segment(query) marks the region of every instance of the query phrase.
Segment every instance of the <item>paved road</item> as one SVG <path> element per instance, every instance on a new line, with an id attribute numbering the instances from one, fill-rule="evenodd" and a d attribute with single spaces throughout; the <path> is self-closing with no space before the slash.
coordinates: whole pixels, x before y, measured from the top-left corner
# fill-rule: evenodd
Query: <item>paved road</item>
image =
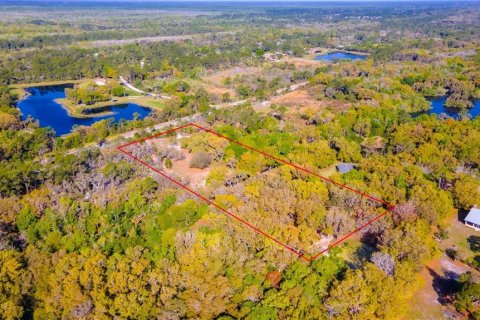
<path id="1" fill-rule="evenodd" d="M 171 99 L 171 96 L 160 95 L 152 93 L 147 93 L 144 91 L 135 87 L 124 78 L 121 75 L 119 78 L 121 84 L 138 93 L 155 97 L 159 97 L 165 99 Z M 302 82 L 302 83 L 291 85 L 276 91 L 276 95 L 284 94 L 282 93 L 287 92 L 295 91 L 307 85 L 310 82 Z M 211 104 L 210 107 L 217 109 L 219 108 L 237 106 L 245 103 L 249 101 L 248 99 L 241 100 L 230 102 L 219 104 Z M 261 103 L 265 105 L 269 105 L 270 101 L 266 100 Z"/>
<path id="2" fill-rule="evenodd" d="M 155 97 L 159 97 L 165 99 L 171 99 L 171 97 L 170 96 L 160 95 L 152 93 L 148 93 L 135 87 L 131 84 L 124 78 L 121 76 L 120 75 L 119 79 L 121 83 L 130 89 L 138 93 Z"/>
<path id="3" fill-rule="evenodd" d="M 142 128 L 135 129 L 127 132 L 108 137 L 106 138 L 107 143 L 103 143 L 100 145 L 96 143 L 90 143 L 80 147 L 70 149 L 65 152 L 67 154 L 75 154 L 80 151 L 87 149 L 99 147 L 102 149 L 113 146 L 109 143 L 119 138 L 130 139 L 134 138 L 136 133 L 144 131 L 148 133 L 152 133 L 155 131 L 159 131 L 171 127 L 175 127 L 180 125 L 184 123 L 193 122 L 199 121 L 203 116 L 199 113 L 196 114 L 172 120 L 154 125 L 150 127 Z"/>
<path id="4" fill-rule="evenodd" d="M 136 133 L 144 131 L 148 133 L 152 133 L 170 127 L 178 126 L 183 123 L 194 122 L 198 121 L 203 116 L 199 113 L 196 114 L 172 120 L 154 125 L 150 127 L 137 129 L 106 138 L 108 142 L 119 138 L 130 139 L 134 138 Z M 211 105 L 212 108 L 220 109 L 218 108 L 237 106 L 250 101 L 246 99 L 222 104 L 215 105 Z M 280 94 L 286 91 L 295 91 L 309 83 L 308 82 L 304 82 L 284 88 L 279 90 Z M 142 94 L 146 93 L 130 84 L 127 80 L 120 76 L 120 82 L 132 90 Z M 80 150 L 92 147 L 92 145 L 87 145 L 82 147 L 71 149 L 66 152 L 70 154 L 75 153 Z M 102 149 L 110 144 L 106 143 L 101 146 Z M 170 99 L 170 97 L 166 96 L 161 96 L 159 97 Z M 269 101 L 267 100 L 262 103 L 269 103 Z M 276 94 L 279 94 L 278 90 Z"/>
<path id="5" fill-rule="evenodd" d="M 142 94 L 146 94 L 145 92 L 135 87 L 131 84 L 125 79 L 121 76 L 119 78 L 121 83 L 130 89 L 134 91 Z"/>
<path id="6" fill-rule="evenodd" d="M 149 133 L 151 133 L 158 130 L 165 129 L 171 126 L 177 126 L 181 124 L 182 123 L 190 122 L 194 122 L 198 120 L 202 117 L 201 114 L 198 113 L 193 115 L 180 118 L 157 124 L 153 126 L 145 128 L 137 129 L 117 135 L 107 140 L 112 140 L 117 138 L 122 137 L 126 139 L 130 139 L 135 137 L 135 134 L 141 131 L 145 131 Z"/>

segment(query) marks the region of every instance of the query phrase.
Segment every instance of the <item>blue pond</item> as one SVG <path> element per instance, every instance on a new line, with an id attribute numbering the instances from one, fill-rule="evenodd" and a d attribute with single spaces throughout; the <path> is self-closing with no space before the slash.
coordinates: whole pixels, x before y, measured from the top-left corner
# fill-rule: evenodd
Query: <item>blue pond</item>
<path id="1" fill-rule="evenodd" d="M 39 121 L 40 127 L 50 127 L 54 129 L 57 136 L 63 135 L 72 132 L 73 127 L 77 125 L 89 126 L 98 121 L 105 119 L 113 118 L 115 123 L 121 119 L 131 120 L 135 117 L 142 119 L 150 113 L 151 109 L 143 107 L 132 103 L 112 106 L 106 109 L 114 114 L 85 118 L 77 118 L 70 116 L 64 108 L 54 100 L 60 98 L 65 98 L 65 88 L 73 87 L 70 85 L 56 85 L 52 86 L 31 87 L 26 89 L 30 94 L 24 99 L 18 102 L 17 106 L 22 113 L 22 120 L 30 116 Z"/>
<path id="2" fill-rule="evenodd" d="M 315 57 L 315 60 L 324 61 L 330 61 L 335 62 L 341 60 L 364 60 L 368 57 L 364 55 L 360 55 L 347 52 L 332 52 L 325 54 L 319 55 Z"/>
<path id="3" fill-rule="evenodd" d="M 446 98 L 445 96 L 443 97 L 434 98 L 430 99 L 431 107 L 432 107 L 429 111 L 419 112 L 413 114 L 414 117 L 418 116 L 422 114 L 445 114 L 451 118 L 458 119 L 461 114 L 462 109 L 456 108 L 450 108 L 445 106 Z M 467 112 L 471 117 L 472 119 L 476 117 L 480 114 L 480 99 L 474 102 L 473 108 L 468 109 Z"/>

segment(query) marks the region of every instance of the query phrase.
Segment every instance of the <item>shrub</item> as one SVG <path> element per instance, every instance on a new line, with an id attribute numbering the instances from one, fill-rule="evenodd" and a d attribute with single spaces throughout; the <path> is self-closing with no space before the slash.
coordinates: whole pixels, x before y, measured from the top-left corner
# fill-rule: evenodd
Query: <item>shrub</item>
<path id="1" fill-rule="evenodd" d="M 169 169 L 173 168 L 172 167 L 172 162 L 169 158 L 165 158 L 164 163 L 165 167 Z"/>
<path id="2" fill-rule="evenodd" d="M 160 157 L 175 161 L 182 160 L 185 158 L 184 154 L 180 151 L 174 148 L 167 148 L 160 151 Z"/>
<path id="3" fill-rule="evenodd" d="M 446 255 L 451 259 L 455 261 L 458 255 L 458 251 L 454 248 L 447 248 L 445 251 Z"/>
<path id="4" fill-rule="evenodd" d="M 193 168 L 197 168 L 202 169 L 206 168 L 210 165 L 212 161 L 211 157 L 208 153 L 204 152 L 201 152 L 193 154 L 192 158 L 190 162 L 190 167 Z"/>
<path id="5" fill-rule="evenodd" d="M 443 229 L 440 229 L 439 231 L 434 234 L 437 239 L 442 240 L 447 240 L 449 238 L 449 234 L 447 230 Z"/>

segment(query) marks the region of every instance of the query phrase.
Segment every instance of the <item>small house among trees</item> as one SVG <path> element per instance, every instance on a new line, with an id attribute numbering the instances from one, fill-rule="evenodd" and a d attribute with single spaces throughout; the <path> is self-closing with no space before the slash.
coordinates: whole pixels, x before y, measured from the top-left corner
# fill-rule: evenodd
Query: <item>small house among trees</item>
<path id="1" fill-rule="evenodd" d="M 354 169 L 355 167 L 355 165 L 350 163 L 341 163 L 337 165 L 336 168 L 339 173 L 346 173 Z"/>
<path id="2" fill-rule="evenodd" d="M 464 222 L 466 226 L 473 228 L 477 231 L 479 231 L 480 229 L 480 208 L 478 208 L 475 206 L 474 206 L 465 218 Z"/>

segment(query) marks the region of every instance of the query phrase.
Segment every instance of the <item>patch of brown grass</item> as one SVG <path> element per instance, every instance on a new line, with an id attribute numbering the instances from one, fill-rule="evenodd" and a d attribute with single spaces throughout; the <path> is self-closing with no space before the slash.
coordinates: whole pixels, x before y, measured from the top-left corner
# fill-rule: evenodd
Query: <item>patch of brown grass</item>
<path id="1" fill-rule="evenodd" d="M 188 150 L 184 148 L 179 148 L 177 144 L 175 144 L 179 141 L 172 137 L 167 138 L 158 138 L 147 140 L 147 143 L 155 145 L 158 149 L 167 148 L 177 148 L 184 155 L 184 159 L 180 160 L 172 160 L 172 168 L 168 168 L 164 167 L 163 170 L 168 175 L 175 175 L 188 180 L 188 183 L 191 187 L 200 188 L 205 186 L 206 179 L 211 169 L 208 167 L 204 169 L 192 168 L 190 167 L 190 163 L 192 156 L 192 154 L 188 152 Z M 154 162 L 159 160 L 156 154 L 151 155 L 151 157 Z"/>
<path id="2" fill-rule="evenodd" d="M 307 58 L 293 57 L 288 56 L 281 59 L 281 62 L 287 62 L 293 64 L 298 68 L 313 67 L 313 68 L 317 67 L 323 63 L 317 60 Z"/>
<path id="3" fill-rule="evenodd" d="M 229 77 L 233 79 L 237 75 L 241 76 L 242 75 L 251 75 L 259 73 L 262 69 L 259 67 L 242 67 L 238 66 L 224 70 L 215 72 L 207 76 L 203 77 L 203 81 L 207 83 L 211 83 L 212 85 L 224 87 L 223 82 L 225 78 Z"/>
<path id="4" fill-rule="evenodd" d="M 289 108 L 296 108 L 297 110 L 307 108 L 320 108 L 325 107 L 325 103 L 316 99 L 315 96 L 311 95 L 307 90 L 302 89 L 295 91 L 286 93 L 286 94 L 272 98 L 271 102 L 274 104 L 282 105 Z"/>

